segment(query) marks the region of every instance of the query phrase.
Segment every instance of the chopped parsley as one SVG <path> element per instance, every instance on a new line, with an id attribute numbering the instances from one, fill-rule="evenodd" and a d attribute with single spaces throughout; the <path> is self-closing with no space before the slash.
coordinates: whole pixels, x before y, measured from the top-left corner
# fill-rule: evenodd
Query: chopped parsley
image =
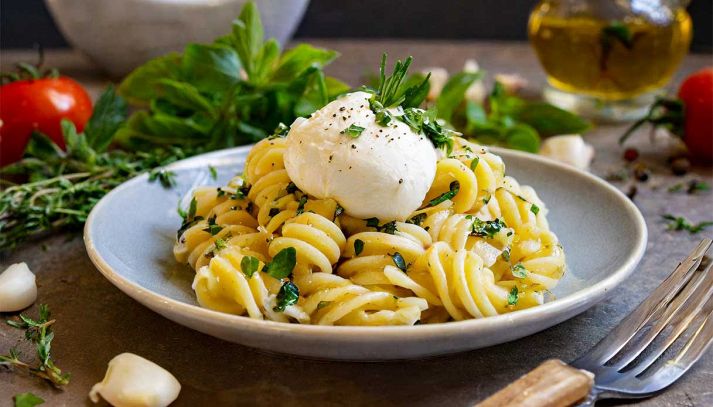
<path id="1" fill-rule="evenodd" d="M 377 231 L 393 235 L 398 230 L 395 221 L 389 222 L 379 226 L 379 219 L 374 217 L 366 219 L 366 226 L 375 228 Z"/>
<path id="2" fill-rule="evenodd" d="M 296 213 L 298 215 L 302 214 L 304 212 L 305 206 L 308 200 L 307 195 L 303 195 L 300 199 Z"/>
<path id="3" fill-rule="evenodd" d="M 274 311 L 278 312 L 282 312 L 288 307 L 298 302 L 299 296 L 299 289 L 294 283 L 290 281 L 286 281 L 281 287 L 277 295 L 277 305 L 273 309 Z"/>
<path id="4" fill-rule="evenodd" d="M 271 262 L 264 267 L 263 271 L 274 278 L 279 279 L 287 278 L 291 275 L 296 264 L 296 249 L 293 247 L 288 247 L 283 249 L 275 255 Z"/>
<path id="5" fill-rule="evenodd" d="M 540 209 L 537 205 L 533 204 L 531 204 L 530 211 L 535 215 L 537 215 L 539 213 Z"/>
<path id="6" fill-rule="evenodd" d="M 407 267 L 408 267 L 402 255 L 398 252 L 397 252 L 392 255 L 391 256 L 393 261 L 397 268 L 404 272 L 407 272 Z"/>
<path id="7" fill-rule="evenodd" d="M 483 221 L 475 216 L 472 226 L 472 230 L 471 235 L 479 237 L 485 237 L 492 238 L 499 232 L 508 226 L 499 218 L 493 220 L 487 221 Z"/>
<path id="8" fill-rule="evenodd" d="M 476 157 L 471 161 L 470 168 L 474 172 L 477 167 L 479 163 L 479 157 Z"/>
<path id="9" fill-rule="evenodd" d="M 215 241 L 215 250 L 219 251 L 225 249 L 227 246 L 227 241 L 221 238 L 217 238 Z"/>
<path id="10" fill-rule="evenodd" d="M 216 180 L 218 175 L 215 167 L 211 165 L 211 166 L 207 167 L 209 168 L 210 175 L 213 180 Z"/>
<path id="11" fill-rule="evenodd" d="M 527 270 L 526 269 L 521 263 L 519 263 L 511 267 L 511 272 L 514 277 L 521 278 L 525 278 Z"/>
<path id="12" fill-rule="evenodd" d="M 501 256 L 505 261 L 510 262 L 511 256 L 511 248 L 509 247 L 507 247 L 502 251 Z"/>
<path id="13" fill-rule="evenodd" d="M 355 255 L 357 255 L 357 256 L 362 252 L 364 247 L 364 243 L 362 240 L 358 239 L 357 238 L 354 242 Z"/>
<path id="14" fill-rule="evenodd" d="M 460 185 L 458 181 L 452 181 L 449 186 L 449 190 L 441 195 L 431 200 L 427 205 L 429 207 L 435 206 L 447 200 L 454 198 L 458 193 L 460 189 Z"/>
<path id="15" fill-rule="evenodd" d="M 507 296 L 508 305 L 516 305 L 518 301 L 519 297 L 518 294 L 518 290 L 517 286 L 513 286 L 509 293 L 508 298 Z"/>
<path id="16" fill-rule="evenodd" d="M 241 270 L 249 280 L 258 269 L 259 265 L 259 261 L 256 257 L 250 256 L 244 256 L 241 260 Z"/>
<path id="17" fill-rule="evenodd" d="M 334 214 L 334 219 L 335 219 L 343 213 L 344 210 L 345 209 L 338 204 L 337 205 Z"/>
<path id="18" fill-rule="evenodd" d="M 319 310 L 331 304 L 333 302 L 331 301 L 320 301 L 317 306 L 317 310 Z"/>
<path id="19" fill-rule="evenodd" d="M 419 214 L 414 216 L 407 220 L 406 223 L 414 224 L 415 225 L 420 226 L 427 217 L 427 213 L 421 213 Z"/>
<path id="20" fill-rule="evenodd" d="M 379 219 L 374 217 L 366 219 L 366 225 L 367 227 L 371 227 L 378 228 L 379 226 Z"/>
<path id="21" fill-rule="evenodd" d="M 203 231 L 210 233 L 212 237 L 213 236 L 219 233 L 224 228 L 221 226 L 216 224 L 216 215 L 211 216 L 207 221 L 207 226 Z"/>
<path id="22" fill-rule="evenodd" d="M 349 127 L 341 131 L 340 134 L 345 134 L 351 137 L 352 138 L 356 138 L 360 136 L 361 134 L 365 129 L 366 128 L 353 124 L 352 123 Z"/>
<path id="23" fill-rule="evenodd" d="M 690 181 L 687 185 L 683 183 L 679 183 L 672 186 L 668 188 L 668 192 L 672 192 L 671 193 L 683 191 L 685 189 L 687 194 L 695 194 L 698 192 L 710 191 L 711 187 L 708 183 L 694 179 Z"/>
<path id="24" fill-rule="evenodd" d="M 682 216 L 675 216 L 670 214 L 666 214 L 661 217 L 667 221 L 667 229 L 671 231 L 687 231 L 691 234 L 695 234 L 700 232 L 713 225 L 713 221 L 706 221 L 700 222 L 696 224 L 691 223 L 689 220 Z"/>
<path id="25" fill-rule="evenodd" d="M 149 182 L 159 181 L 161 185 L 165 188 L 170 188 L 176 185 L 175 176 L 177 175 L 172 171 L 167 170 L 160 168 L 155 168 L 150 171 L 148 177 Z"/>
<path id="26" fill-rule="evenodd" d="M 294 182 L 291 182 L 287 185 L 286 190 L 288 194 L 290 194 L 295 192 L 299 190 L 295 183 Z"/>

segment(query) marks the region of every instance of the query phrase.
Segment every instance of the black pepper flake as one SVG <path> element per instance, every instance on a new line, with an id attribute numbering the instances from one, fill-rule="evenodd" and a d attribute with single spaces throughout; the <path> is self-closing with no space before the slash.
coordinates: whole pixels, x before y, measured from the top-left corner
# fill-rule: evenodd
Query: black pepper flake
<path id="1" fill-rule="evenodd" d="M 337 115 L 335 112 L 332 117 L 335 118 L 337 117 Z"/>
<path id="2" fill-rule="evenodd" d="M 403 183 L 403 179 L 399 179 L 398 183 L 401 184 Z"/>
<path id="3" fill-rule="evenodd" d="M 356 145 L 352 144 L 351 147 L 352 149 L 356 149 L 357 148 Z"/>
<path id="4" fill-rule="evenodd" d="M 346 109 L 346 107 L 340 107 L 339 109 L 340 113 L 341 111 L 345 111 Z"/>

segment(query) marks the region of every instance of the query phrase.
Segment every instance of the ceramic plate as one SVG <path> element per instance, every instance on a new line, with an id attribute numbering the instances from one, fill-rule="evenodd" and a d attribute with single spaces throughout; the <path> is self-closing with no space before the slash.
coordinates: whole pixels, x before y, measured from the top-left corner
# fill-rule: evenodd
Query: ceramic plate
<path id="1" fill-rule="evenodd" d="M 524 184 L 533 186 L 550 210 L 548 220 L 566 250 L 568 270 L 554 292 L 557 299 L 544 305 L 495 317 L 439 324 L 398 327 L 344 327 L 301 325 L 258 320 L 222 313 L 199 307 L 191 287 L 194 272 L 187 266 L 177 264 L 173 258 L 172 247 L 181 221 L 176 209 L 179 201 L 193 188 L 200 185 L 223 185 L 233 176 L 241 171 L 250 146 L 202 155 L 178 162 L 170 167 L 176 174 L 177 186 L 167 190 L 156 182 L 149 182 L 146 173 L 128 181 L 109 193 L 95 206 L 86 223 L 84 238 L 89 256 L 102 274 L 125 293 L 154 311 L 182 325 L 236 343 L 272 351 L 310 357 L 334 359 L 373 360 L 415 358 L 471 350 L 518 339 L 548 328 L 580 313 L 602 300 L 635 269 L 646 248 L 647 232 L 642 215 L 622 193 L 597 177 L 534 155 L 500 149 L 491 149 L 504 158 L 508 173 Z M 218 170 L 218 180 L 211 179 L 209 164 Z"/>

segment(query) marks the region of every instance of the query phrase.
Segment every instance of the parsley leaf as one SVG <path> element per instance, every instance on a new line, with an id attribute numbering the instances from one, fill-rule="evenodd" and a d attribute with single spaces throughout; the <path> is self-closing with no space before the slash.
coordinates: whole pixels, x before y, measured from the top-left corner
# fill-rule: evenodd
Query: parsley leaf
<path id="1" fill-rule="evenodd" d="M 365 129 L 366 128 L 362 127 L 352 124 L 347 128 L 345 129 L 340 132 L 341 134 L 345 134 L 353 138 L 358 138 L 361 134 Z"/>
<path id="2" fill-rule="evenodd" d="M 540 209 L 537 205 L 533 204 L 531 204 L 530 210 L 533 214 L 537 215 L 539 213 Z"/>
<path id="3" fill-rule="evenodd" d="M 522 264 L 519 263 L 511 267 L 511 272 L 515 277 L 520 278 L 525 278 L 527 270 L 526 269 Z"/>
<path id="4" fill-rule="evenodd" d="M 148 178 L 149 182 L 153 182 L 159 180 L 160 184 L 165 188 L 170 188 L 176 185 L 175 176 L 176 174 L 172 171 L 166 170 L 159 168 L 150 170 Z"/>
<path id="5" fill-rule="evenodd" d="M 492 238 L 499 232 L 504 228 L 507 228 L 507 225 L 499 218 L 493 220 L 487 221 L 483 221 L 479 218 L 475 217 L 473 222 L 471 235 L 481 237 L 485 237 Z"/>
<path id="6" fill-rule="evenodd" d="M 293 247 L 288 247 L 277 253 L 269 264 L 265 266 L 265 272 L 274 278 L 279 279 L 287 278 L 291 275 L 296 264 L 296 249 Z"/>
<path id="7" fill-rule="evenodd" d="M 407 265 L 404 258 L 403 257 L 399 252 L 397 252 L 392 255 L 391 256 L 393 261 L 397 268 L 404 272 L 407 272 Z"/>
<path id="8" fill-rule="evenodd" d="M 364 247 L 364 243 L 362 240 L 358 239 L 357 238 L 354 242 L 355 255 L 357 255 L 357 256 L 362 252 Z"/>
<path id="9" fill-rule="evenodd" d="M 241 270 L 249 280 L 258 269 L 259 264 L 259 260 L 255 257 L 251 256 L 244 256 L 241 260 Z"/>
<path id="10" fill-rule="evenodd" d="M 516 305 L 519 299 L 518 290 L 517 286 L 513 286 L 509 293 L 508 298 L 507 296 L 508 305 Z"/>
<path id="11" fill-rule="evenodd" d="M 298 215 L 302 214 L 304 211 L 305 206 L 308 200 L 307 195 L 303 195 L 300 199 L 298 205 L 298 209 L 297 207 L 296 214 Z"/>
<path id="12" fill-rule="evenodd" d="M 669 214 L 665 214 L 661 217 L 668 221 L 667 226 L 668 230 L 675 231 L 687 231 L 691 234 L 695 234 L 700 232 L 713 225 L 713 221 L 703 221 L 696 224 L 691 223 L 689 220 L 682 216 L 676 216 Z"/>
<path id="13" fill-rule="evenodd" d="M 45 400 L 29 392 L 21 393 L 14 396 L 14 407 L 32 407 L 36 406 L 45 402 Z"/>
<path id="14" fill-rule="evenodd" d="M 213 180 L 216 180 L 218 175 L 217 172 L 216 168 L 213 166 L 211 165 L 207 168 L 209 168 L 210 175 Z"/>
<path id="15" fill-rule="evenodd" d="M 449 190 L 441 195 L 431 200 L 427 205 L 429 207 L 435 206 L 447 200 L 454 198 L 458 193 L 460 189 L 460 185 L 458 181 L 452 181 L 449 186 Z"/>
<path id="16" fill-rule="evenodd" d="M 281 287 L 277 295 L 277 305 L 272 309 L 277 312 L 282 312 L 289 306 L 294 304 L 298 302 L 299 296 L 299 288 L 294 283 L 290 281 L 286 281 Z"/>

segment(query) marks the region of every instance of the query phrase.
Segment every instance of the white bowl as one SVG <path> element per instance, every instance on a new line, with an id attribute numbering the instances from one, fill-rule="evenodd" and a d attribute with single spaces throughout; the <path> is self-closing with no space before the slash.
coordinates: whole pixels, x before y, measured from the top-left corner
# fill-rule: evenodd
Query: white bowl
<path id="1" fill-rule="evenodd" d="M 550 210 L 547 218 L 566 250 L 568 269 L 562 281 L 553 291 L 558 299 L 540 306 L 493 317 L 437 324 L 409 326 L 362 327 L 302 325 L 260 320 L 222 313 L 198 306 L 191 285 L 194 273 L 185 265 L 180 265 L 173 259 L 172 248 L 176 230 L 181 221 L 176 211 L 177 201 L 188 191 L 200 184 L 222 185 L 243 168 L 249 146 L 206 154 L 185 160 L 168 167 L 176 173 L 176 186 L 167 190 L 156 182 L 150 183 L 146 174 L 136 177 L 110 192 L 94 207 L 86 223 L 84 238 L 90 259 L 106 278 L 129 296 L 162 315 L 180 324 L 229 341 L 277 352 L 327 359 L 373 360 L 415 358 L 482 348 L 524 337 L 552 326 L 582 312 L 603 299 L 634 270 L 645 250 L 647 235 L 644 219 L 633 203 L 618 190 L 595 176 L 535 155 L 500 149 L 492 150 L 504 158 L 509 173 L 523 183 L 533 186 Z M 210 179 L 209 164 L 217 168 L 217 180 Z"/>
<path id="2" fill-rule="evenodd" d="M 46 0 L 49 9 L 64 36 L 72 46 L 82 51 L 114 77 L 121 77 L 149 59 L 173 51 L 180 51 L 189 42 L 211 42 L 216 38 L 231 32 L 231 22 L 237 17 L 247 0 Z M 265 28 L 266 37 L 275 37 L 282 45 L 287 42 L 297 27 L 310 0 L 256 0 Z"/>

